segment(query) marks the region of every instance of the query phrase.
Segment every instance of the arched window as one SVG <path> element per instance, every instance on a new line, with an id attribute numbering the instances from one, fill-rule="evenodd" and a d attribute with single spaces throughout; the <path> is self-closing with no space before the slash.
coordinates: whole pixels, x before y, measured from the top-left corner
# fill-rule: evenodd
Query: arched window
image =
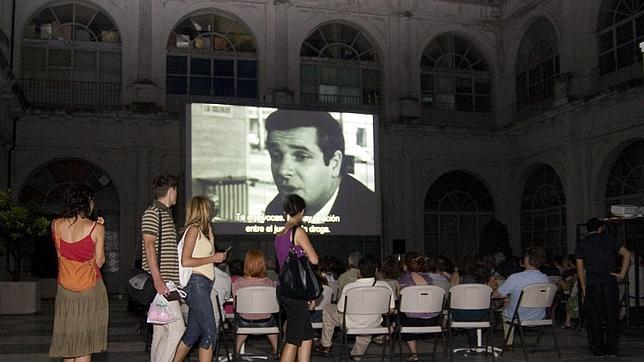
<path id="1" fill-rule="evenodd" d="M 518 109 L 541 103 L 541 109 L 550 108 L 545 106 L 546 101 L 552 99 L 554 95 L 555 78 L 560 74 L 559 51 L 557 36 L 554 29 L 549 21 L 543 18 L 538 20 L 528 29 L 520 45 L 516 67 L 516 94 Z"/>
<path id="2" fill-rule="evenodd" d="M 466 172 L 455 171 L 446 174 L 438 178 L 431 186 L 425 200 L 424 224 L 425 234 L 425 250 L 435 255 L 440 254 L 460 259 L 463 255 L 473 255 L 478 253 L 480 236 L 484 226 L 487 222 L 493 219 L 494 208 L 491 196 L 488 190 L 480 180 Z"/>
<path id="3" fill-rule="evenodd" d="M 624 149 L 621 153 L 611 169 L 607 184 L 605 197 L 608 206 L 616 204 L 644 205 L 644 141 L 637 141 Z"/>
<path id="4" fill-rule="evenodd" d="M 240 21 L 220 14 L 210 13 L 197 13 L 189 16 L 180 22 L 170 34 L 167 45 L 166 74 L 166 93 L 176 99 L 184 99 L 209 101 L 215 98 L 257 98 L 258 94 L 256 41 L 250 30 Z"/>
<path id="5" fill-rule="evenodd" d="M 37 104 L 62 104 L 70 106 L 101 105 L 119 105 L 122 79 L 121 45 L 120 34 L 112 20 L 102 10 L 87 4 L 66 3 L 58 5 L 54 4 L 46 7 L 32 17 L 26 26 L 22 42 L 21 75 L 21 84 L 30 102 Z"/>
<path id="6" fill-rule="evenodd" d="M 380 62 L 377 51 L 365 35 L 359 30 L 349 25 L 338 23 L 333 23 L 320 26 L 302 43 L 300 55 L 301 65 L 301 102 L 305 104 L 321 104 L 350 106 L 369 105 L 376 105 L 380 103 L 381 92 L 380 77 Z"/>
<path id="7" fill-rule="evenodd" d="M 94 191 L 96 202 L 97 214 L 105 218 L 105 242 L 106 262 L 102 269 L 105 282 L 109 292 L 116 293 L 120 288 L 121 283 L 118 279 L 119 263 L 119 254 L 121 249 L 119 236 L 121 232 L 120 223 L 120 210 L 118 192 L 114 184 L 106 173 L 100 168 L 84 160 L 70 158 L 51 161 L 37 168 L 27 179 L 23 186 L 19 195 L 19 201 L 26 203 L 32 203 L 40 208 L 43 212 L 53 215 L 60 215 L 66 190 L 74 183 L 83 183 L 87 185 Z M 54 255 L 49 261 L 46 257 L 42 262 L 48 263 L 55 259 Z M 132 248 L 126 252 L 132 252 Z"/>
<path id="8" fill-rule="evenodd" d="M 600 74 L 604 75 L 632 65 L 634 71 L 638 71 L 641 77 L 641 52 L 639 48 L 639 43 L 644 41 L 644 0 L 604 0 L 600 9 L 598 29 L 599 45 L 599 66 Z"/>
<path id="9" fill-rule="evenodd" d="M 483 112 L 491 112 L 491 95 L 490 76 L 487 62 L 483 56 L 469 40 L 454 34 L 444 34 L 432 40 L 424 50 L 421 62 L 421 101 L 423 106 L 434 109 L 450 111 Z"/>
<path id="10" fill-rule="evenodd" d="M 557 255 L 565 255 L 567 251 L 566 224 L 566 201 L 562 184 L 557 174 L 549 165 L 539 165 L 530 176 L 525 186 L 521 202 L 521 223 L 522 249 L 532 246 L 541 246 Z"/>

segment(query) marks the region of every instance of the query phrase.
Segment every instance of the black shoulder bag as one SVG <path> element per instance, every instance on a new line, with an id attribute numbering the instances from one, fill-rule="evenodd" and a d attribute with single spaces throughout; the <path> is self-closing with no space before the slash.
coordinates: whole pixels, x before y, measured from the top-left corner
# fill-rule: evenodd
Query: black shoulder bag
<path id="1" fill-rule="evenodd" d="M 134 268 L 132 271 L 128 280 L 127 287 L 129 296 L 147 309 L 156 295 L 156 291 L 153 279 L 150 273 L 142 269 Z M 158 241 L 157 246 L 157 254 L 156 254 L 160 271 L 161 257 L 162 229 L 162 218 L 161 209 L 159 209 L 159 222 L 157 238 Z"/>
<path id="2" fill-rule="evenodd" d="M 290 249 L 279 275 L 279 285 L 278 292 L 280 296 L 306 301 L 318 299 L 322 293 L 323 289 L 322 285 L 316 275 L 313 267 L 306 255 L 298 256 L 296 251 L 294 242 L 297 226 L 291 229 L 291 244 Z"/>

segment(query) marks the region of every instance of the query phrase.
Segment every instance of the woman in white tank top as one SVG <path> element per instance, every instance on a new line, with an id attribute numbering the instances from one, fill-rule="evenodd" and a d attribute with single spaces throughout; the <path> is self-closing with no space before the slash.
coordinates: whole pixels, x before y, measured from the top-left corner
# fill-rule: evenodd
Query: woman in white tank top
<path id="1" fill-rule="evenodd" d="M 214 263 L 220 263 L 226 259 L 227 255 L 221 252 L 215 253 L 214 237 L 210 223 L 212 207 L 211 201 L 207 198 L 202 196 L 196 196 L 189 199 L 186 208 L 185 236 L 182 257 L 180 261 L 183 266 L 192 268 L 192 274 L 184 290 L 187 294 L 186 301 L 189 307 L 188 322 L 183 336 L 175 354 L 174 361 L 182 361 L 197 340 L 200 340 L 199 351 L 199 362 L 212 361 L 213 347 L 217 342 L 217 331 L 212 302 L 210 297 L 213 286 L 214 276 Z"/>

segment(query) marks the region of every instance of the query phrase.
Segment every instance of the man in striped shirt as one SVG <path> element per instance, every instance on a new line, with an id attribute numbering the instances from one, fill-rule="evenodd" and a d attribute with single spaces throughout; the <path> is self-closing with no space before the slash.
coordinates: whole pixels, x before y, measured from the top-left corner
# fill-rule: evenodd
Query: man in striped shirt
<path id="1" fill-rule="evenodd" d="M 152 185 L 155 201 L 147 208 L 142 217 L 141 230 L 143 238 L 143 251 L 142 255 L 143 269 L 151 274 L 157 293 L 167 296 L 170 292 L 165 282 L 172 281 L 175 285 L 179 285 L 178 257 L 177 248 L 177 234 L 170 208 L 176 204 L 177 194 L 177 178 L 172 175 L 160 175 L 154 179 Z M 158 362 L 172 361 L 177 346 L 185 330 L 185 324 L 182 317 L 176 321 L 163 325 L 154 325 L 150 357 L 151 361 Z M 169 304 L 174 310 L 177 315 L 182 316 L 179 301 L 171 301 Z M 160 242 L 160 258 L 158 253 Z"/>

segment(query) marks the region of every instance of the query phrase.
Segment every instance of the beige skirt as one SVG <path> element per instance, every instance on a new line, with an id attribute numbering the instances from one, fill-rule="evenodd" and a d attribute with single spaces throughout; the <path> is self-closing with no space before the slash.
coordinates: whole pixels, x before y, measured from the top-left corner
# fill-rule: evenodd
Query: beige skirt
<path id="1" fill-rule="evenodd" d="M 98 279 L 95 286 L 87 291 L 79 292 L 70 291 L 58 285 L 55 303 L 54 325 L 49 354 L 50 358 L 67 358 L 83 356 L 107 350 L 108 324 L 109 307 L 106 290 L 102 279 Z"/>

